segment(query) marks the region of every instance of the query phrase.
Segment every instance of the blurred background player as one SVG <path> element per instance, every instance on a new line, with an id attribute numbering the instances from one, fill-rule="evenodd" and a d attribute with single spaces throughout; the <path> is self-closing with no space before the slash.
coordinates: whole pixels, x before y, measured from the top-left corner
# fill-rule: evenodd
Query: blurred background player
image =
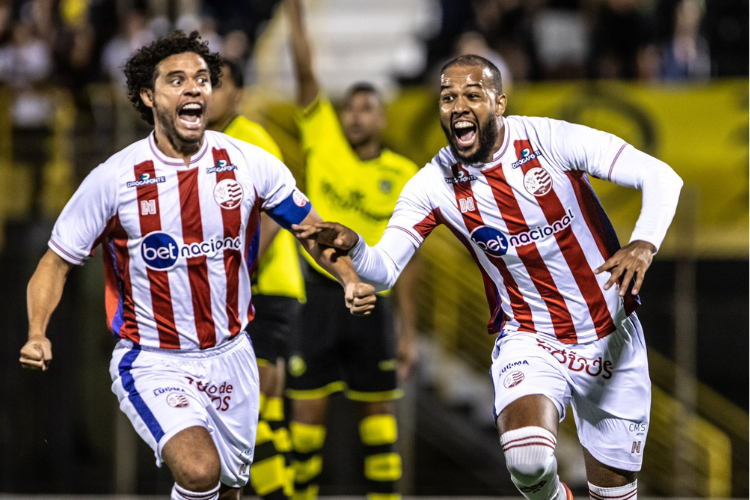
<path id="1" fill-rule="evenodd" d="M 251 469 L 251 484 L 259 496 L 271 500 L 284 500 L 292 494 L 293 476 L 290 461 L 291 443 L 284 415 L 283 397 L 285 362 L 288 358 L 291 330 L 299 311 L 300 303 L 304 298 L 304 285 L 293 235 L 284 230 L 266 214 L 261 214 L 260 257 L 259 264 L 253 276 L 253 301 L 255 316 L 247 330 L 251 337 L 258 362 L 260 385 L 260 416 L 257 433 L 254 464 Z M 244 79 L 241 67 L 232 60 L 223 59 L 221 85 L 213 91 L 209 128 L 260 147 L 283 161 L 280 149 L 268 132 L 260 125 L 239 114 L 244 92 Z"/>
<path id="2" fill-rule="evenodd" d="M 295 494 L 298 499 L 311 499 L 317 496 L 329 395 L 343 390 L 348 398 L 359 403 L 362 417 L 359 426 L 360 437 L 365 448 L 364 471 L 370 498 L 380 500 L 397 498 L 396 485 L 402 474 L 401 456 L 393 449 L 398 436 L 393 401 L 401 396 L 396 374 L 406 376 L 415 358 L 414 295 L 414 268 L 403 277 L 397 290 L 400 322 L 399 344 L 396 349 L 392 318 L 387 298 L 382 296 L 374 313 L 357 321 L 350 321 L 334 309 L 342 298 L 329 275 L 308 258 L 305 278 L 307 301 L 301 311 L 301 327 L 289 367 L 288 394 L 292 400 L 291 433 L 294 452 Z M 373 244 L 381 238 L 403 185 L 419 170 L 413 162 L 384 148 L 380 139 L 387 122 L 381 96 L 373 86 L 365 83 L 352 86 L 346 95 L 340 123 L 332 105 L 322 93 L 313 67 L 311 51 L 304 27 L 299 0 L 288 0 L 285 5 L 291 24 L 291 45 L 298 86 L 299 125 L 302 148 L 306 155 L 307 194 L 327 219 L 348 223 Z"/>

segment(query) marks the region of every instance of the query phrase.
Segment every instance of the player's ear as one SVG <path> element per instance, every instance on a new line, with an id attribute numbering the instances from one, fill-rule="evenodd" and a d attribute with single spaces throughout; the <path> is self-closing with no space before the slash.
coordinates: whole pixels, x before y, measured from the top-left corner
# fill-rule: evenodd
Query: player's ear
<path id="1" fill-rule="evenodd" d="M 498 94 L 495 99 L 495 115 L 499 117 L 503 115 L 506 109 L 507 102 L 507 98 L 505 94 Z"/>
<path id="2" fill-rule="evenodd" d="M 150 89 L 145 87 L 140 89 L 140 97 L 142 101 L 147 107 L 152 108 L 153 106 L 153 91 Z"/>

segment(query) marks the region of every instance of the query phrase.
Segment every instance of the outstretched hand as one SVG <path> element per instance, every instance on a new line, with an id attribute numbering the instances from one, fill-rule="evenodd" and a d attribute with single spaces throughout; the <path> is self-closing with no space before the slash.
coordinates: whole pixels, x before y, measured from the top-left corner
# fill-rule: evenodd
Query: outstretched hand
<path id="1" fill-rule="evenodd" d="M 647 270 L 650 266 L 656 249 L 654 245 L 645 241 L 640 240 L 636 240 L 623 247 L 598 268 L 595 271 L 596 275 L 606 271 L 611 273 L 610 277 L 603 287 L 607 290 L 620 280 L 621 286 L 620 285 L 619 296 L 624 296 L 628 288 L 629 283 L 635 278 L 635 283 L 632 289 L 633 296 L 638 293 L 642 284 Z"/>
<path id="2" fill-rule="evenodd" d="M 376 300 L 375 289 L 372 285 L 360 282 L 350 282 L 345 287 L 345 301 L 347 307 L 354 316 L 364 316 L 369 315 L 374 308 Z"/>
<path id="3" fill-rule="evenodd" d="M 311 225 L 292 225 L 292 232 L 298 238 L 315 240 L 319 244 L 348 252 L 356 245 L 359 240 L 359 235 L 347 227 L 337 223 L 327 222 L 318 222 Z"/>

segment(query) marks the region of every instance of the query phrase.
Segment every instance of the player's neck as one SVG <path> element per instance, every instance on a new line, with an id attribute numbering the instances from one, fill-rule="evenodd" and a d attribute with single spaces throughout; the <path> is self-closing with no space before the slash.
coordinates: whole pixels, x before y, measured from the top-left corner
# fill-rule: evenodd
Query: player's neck
<path id="1" fill-rule="evenodd" d="M 362 161 L 366 161 L 374 159 L 380 156 L 382 149 L 382 145 L 379 140 L 371 140 L 359 145 L 353 147 L 354 150 L 358 157 Z"/>
<path id="2" fill-rule="evenodd" d="M 504 143 L 505 133 L 505 121 L 502 116 L 498 118 L 498 130 L 497 137 L 494 144 L 489 156 L 483 160 L 483 163 L 491 163 L 493 160 L 495 155 L 502 147 Z"/>
<path id="3" fill-rule="evenodd" d="M 188 168 L 190 165 L 191 157 L 199 151 L 205 139 L 205 135 L 202 135 L 200 141 L 194 142 L 184 142 L 175 137 L 171 137 L 157 124 L 154 130 L 155 145 L 159 151 L 169 158 L 181 159 Z"/>

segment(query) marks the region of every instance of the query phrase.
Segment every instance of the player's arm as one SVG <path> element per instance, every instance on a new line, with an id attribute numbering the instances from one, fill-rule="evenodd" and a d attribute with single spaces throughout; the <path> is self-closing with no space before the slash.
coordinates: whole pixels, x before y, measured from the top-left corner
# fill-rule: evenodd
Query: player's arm
<path id="1" fill-rule="evenodd" d="M 375 247 L 369 247 L 362 237 L 347 227 L 337 223 L 319 222 L 313 225 L 291 226 L 298 238 L 312 239 L 325 246 L 330 246 L 349 253 L 359 276 L 366 282 L 374 285 L 379 292 L 393 287 L 401 274 L 424 240 L 437 224 L 423 186 L 424 179 L 420 179 L 421 171 L 409 181 L 401 192 L 393 214 L 383 235 Z"/>
<path id="2" fill-rule="evenodd" d="M 609 271 L 610 276 L 603 288 L 608 289 L 618 282 L 623 283 L 618 293 L 624 297 L 630 282 L 635 279 L 632 294 L 638 293 L 655 254 L 662 242 L 674 216 L 683 182 L 673 169 L 663 162 L 633 147 L 614 135 L 579 125 L 550 120 L 553 140 L 551 150 L 553 159 L 564 168 L 574 170 L 583 170 L 595 177 L 642 191 L 642 209 L 629 243 L 623 247 L 594 271 L 598 274 Z"/>
<path id="3" fill-rule="evenodd" d="M 28 340 L 21 350 L 20 363 L 25 368 L 47 370 L 52 358 L 51 343 L 46 336 L 46 329 L 52 314 L 58 305 L 61 298 L 66 278 L 73 265 L 60 257 L 53 250 L 48 250 L 41 260 L 28 285 L 27 292 L 27 303 L 29 322 L 29 329 Z"/>
<path id="4" fill-rule="evenodd" d="M 301 0 L 286 0 L 284 5 L 289 21 L 291 47 L 293 58 L 293 64 L 297 78 L 298 106 L 306 108 L 313 103 L 319 94 L 320 88 L 313 66 L 312 52 L 305 28 L 302 12 Z"/>
<path id="5" fill-rule="evenodd" d="M 331 247 L 348 253 L 354 265 L 355 270 L 362 280 L 375 286 L 376 291 L 383 291 L 393 287 L 404 269 L 418 248 L 413 241 L 409 241 L 407 235 L 402 235 L 395 231 L 386 230 L 380 242 L 374 247 L 369 247 L 361 236 L 347 227 L 337 223 L 325 222 L 317 222 L 313 224 L 303 224 L 291 226 L 296 237 L 301 240 L 312 240 L 324 247 Z"/>
<path id="6" fill-rule="evenodd" d="M 320 266 L 336 278 L 344 286 L 346 304 L 353 314 L 360 315 L 369 315 L 374 306 L 376 300 L 374 286 L 361 282 L 349 256 L 344 252 L 333 247 L 320 245 L 315 239 L 302 238 L 298 236 L 298 240 L 306 250 Z M 301 223 L 302 226 L 309 226 L 323 222 L 313 207 Z"/>
<path id="7" fill-rule="evenodd" d="M 273 242 L 274 239 L 281 229 L 281 226 L 265 213 L 261 214 L 261 227 L 258 258 L 261 259 Z"/>
<path id="8" fill-rule="evenodd" d="M 609 180 L 623 186 L 636 188 L 642 190 L 642 208 L 629 243 L 619 250 L 595 271 L 597 274 L 610 271 L 610 277 L 603 288 L 608 289 L 620 280 L 624 284 L 629 284 L 635 278 L 632 294 L 637 294 L 641 287 L 647 270 L 664 238 L 674 216 L 683 182 L 673 169 L 663 162 L 626 144 L 616 161 L 612 166 Z M 628 286 L 621 286 L 619 293 L 621 297 L 625 295 Z"/>

